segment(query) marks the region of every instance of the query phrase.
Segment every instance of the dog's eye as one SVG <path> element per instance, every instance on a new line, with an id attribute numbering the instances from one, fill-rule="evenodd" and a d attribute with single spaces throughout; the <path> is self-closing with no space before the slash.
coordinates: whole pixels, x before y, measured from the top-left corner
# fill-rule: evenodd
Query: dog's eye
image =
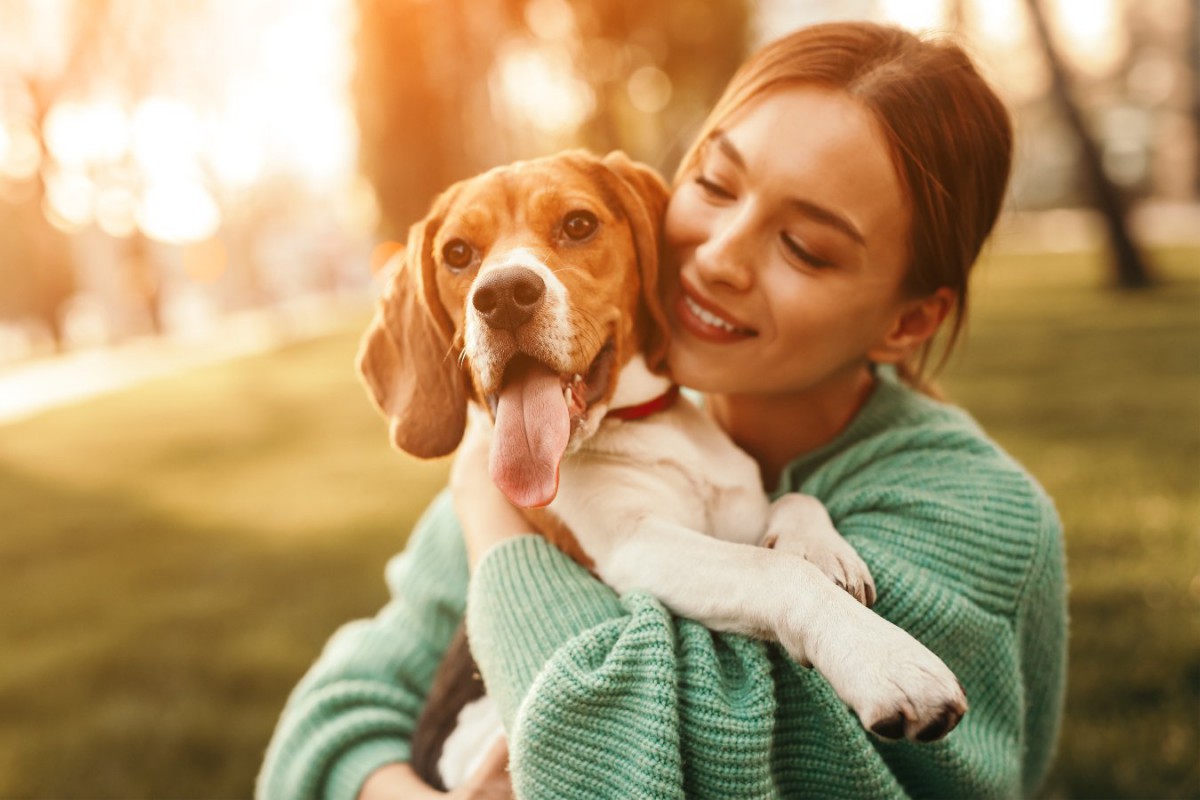
<path id="1" fill-rule="evenodd" d="M 446 265 L 454 269 L 463 269 L 471 263 L 474 257 L 474 249 L 463 240 L 455 238 L 445 244 L 442 250 L 443 259 Z"/>
<path id="2" fill-rule="evenodd" d="M 567 237 L 575 241 L 582 241 L 591 235 L 597 227 L 598 221 L 596 217 L 592 212 L 584 210 L 575 210 L 566 215 L 563 222 L 563 230 Z"/>

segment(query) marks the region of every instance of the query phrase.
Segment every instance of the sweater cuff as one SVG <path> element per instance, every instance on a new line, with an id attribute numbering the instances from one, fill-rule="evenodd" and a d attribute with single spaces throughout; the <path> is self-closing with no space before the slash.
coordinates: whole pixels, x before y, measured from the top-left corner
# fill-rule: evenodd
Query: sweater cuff
<path id="1" fill-rule="evenodd" d="M 511 539 L 492 548 L 479 563 L 468 589 L 467 622 L 471 649 L 491 695 L 496 702 L 506 730 L 510 730 L 518 708 L 533 681 L 551 656 L 572 638 L 611 619 L 627 615 L 616 593 L 540 536 L 530 535 Z"/>
<path id="2" fill-rule="evenodd" d="M 344 752 L 329 772 L 323 796 L 331 800 L 356 800 L 367 778 L 378 769 L 390 763 L 404 763 L 410 759 L 410 748 L 408 743 L 401 739 L 385 738 L 371 738 Z"/>

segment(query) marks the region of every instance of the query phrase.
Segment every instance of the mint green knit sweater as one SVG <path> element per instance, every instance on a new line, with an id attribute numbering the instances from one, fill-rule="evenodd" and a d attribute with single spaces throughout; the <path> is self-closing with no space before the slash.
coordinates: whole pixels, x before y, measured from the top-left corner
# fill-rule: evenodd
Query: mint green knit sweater
<path id="1" fill-rule="evenodd" d="M 835 442 L 788 465 L 778 491 L 802 491 L 822 498 L 839 530 L 868 562 L 880 592 L 876 610 L 927 644 L 954 670 L 965 688 L 971 707 L 956 731 L 937 744 L 886 743 L 867 734 L 818 673 L 792 663 L 776 645 L 709 631 L 694 622 L 674 618 L 646 594 L 618 596 L 537 536 L 520 537 L 496 547 L 480 562 L 468 593 L 464 547 L 447 494 L 439 496 L 418 526 L 408 548 L 386 570 L 393 599 L 374 619 L 350 623 L 336 634 L 290 698 L 267 753 L 256 791 L 262 800 L 353 799 L 368 774 L 387 762 L 407 759 L 411 731 L 437 663 L 464 611 L 478 663 L 508 731 L 514 787 L 521 798 L 792 798 L 1015 797 L 1032 795 L 1047 771 L 1059 728 L 1064 689 L 1066 628 L 1065 583 L 1061 528 L 1051 502 L 1031 477 L 990 441 L 965 413 L 916 394 L 885 375 L 862 411 Z"/>

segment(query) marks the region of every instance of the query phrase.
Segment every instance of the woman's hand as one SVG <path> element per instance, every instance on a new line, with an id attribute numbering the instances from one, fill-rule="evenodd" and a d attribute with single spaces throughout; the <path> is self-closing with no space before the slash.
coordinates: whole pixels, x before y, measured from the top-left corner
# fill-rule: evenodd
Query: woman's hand
<path id="1" fill-rule="evenodd" d="M 450 484 L 456 513 L 464 531 L 469 565 L 472 571 L 486 552 L 500 542 L 532 532 L 532 527 L 494 484 L 489 473 L 489 454 L 491 439 L 491 426 L 482 420 L 472 419 L 455 456 L 450 475 Z"/>
<path id="2" fill-rule="evenodd" d="M 446 794 L 431 787 L 423 781 L 408 763 L 390 763 L 381 767 L 369 775 L 357 796 L 357 800 L 431 800 L 446 798 Z"/>
<path id="3" fill-rule="evenodd" d="M 479 766 L 464 783 L 448 793 L 439 791 L 425 784 L 408 763 L 394 763 L 383 766 L 369 776 L 356 800 L 486 800 L 510 800 L 514 797 L 508 767 L 508 753 L 506 741 L 502 738 L 489 751 Z"/>
<path id="4" fill-rule="evenodd" d="M 508 765 L 508 752 L 506 740 L 501 739 L 489 751 L 479 766 L 462 785 L 450 792 L 448 796 L 457 800 L 510 800 L 514 797 Z"/>

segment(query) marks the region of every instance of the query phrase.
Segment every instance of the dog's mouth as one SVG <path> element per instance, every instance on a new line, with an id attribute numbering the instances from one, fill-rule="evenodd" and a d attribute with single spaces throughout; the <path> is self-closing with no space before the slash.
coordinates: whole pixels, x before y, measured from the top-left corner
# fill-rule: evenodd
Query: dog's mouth
<path id="1" fill-rule="evenodd" d="M 585 373 L 561 373 L 523 353 L 515 354 L 505 367 L 500 390 L 486 397 L 495 421 L 490 460 L 490 471 L 494 482 L 515 505 L 528 508 L 547 506 L 557 494 L 559 465 L 574 432 L 582 425 L 593 405 L 606 397 L 612 379 L 615 349 L 611 341 L 601 348 Z"/>
<path id="2" fill-rule="evenodd" d="M 569 410 L 573 429 L 578 425 L 594 403 L 604 397 L 607 392 L 612 375 L 612 363 L 615 356 L 615 345 L 610 339 L 599 351 L 589 366 L 586 373 L 558 373 L 558 380 Z M 499 401 L 506 388 L 514 383 L 520 383 L 528 378 L 531 370 L 539 369 L 554 373 L 551 367 L 524 353 L 518 352 L 512 356 L 504 368 L 499 390 L 485 397 L 493 416 L 497 413 Z"/>

